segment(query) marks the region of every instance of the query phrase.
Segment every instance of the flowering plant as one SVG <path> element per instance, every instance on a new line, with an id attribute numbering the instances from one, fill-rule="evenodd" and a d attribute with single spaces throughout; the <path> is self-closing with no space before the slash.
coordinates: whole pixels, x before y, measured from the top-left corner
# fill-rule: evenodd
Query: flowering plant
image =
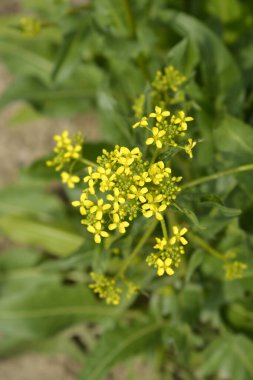
<path id="1" fill-rule="evenodd" d="M 215 379 L 248 380 L 253 377 L 252 308 L 252 230 L 252 198 L 253 114 L 252 5 L 234 0 L 175 1 L 171 0 L 20 0 L 20 13 L 0 16 L 0 44 L 1 60 L 11 74 L 11 81 L 1 96 L 0 108 L 21 99 L 9 119 L 4 112 L 1 119 L 11 137 L 5 145 L 10 157 L 1 161 L 8 171 L 12 160 L 23 166 L 23 151 L 29 149 L 38 157 L 37 144 L 55 135 L 53 148 L 46 146 L 44 156 L 23 168 L 16 182 L 0 190 L 0 227 L 3 252 L 0 256 L 0 353 L 3 357 L 28 352 L 53 355 L 60 353 L 76 361 L 80 380 L 105 379 L 110 370 L 124 360 L 128 364 L 115 368 L 109 377 L 154 380 L 211 380 Z M 24 122 L 28 123 L 27 134 L 33 139 L 31 144 L 23 144 L 19 134 Z M 37 139 L 36 121 L 44 130 Z M 96 126 L 99 133 L 95 141 L 91 138 Z"/>
<path id="2" fill-rule="evenodd" d="M 169 66 L 164 69 L 164 73 L 158 72 L 150 90 L 151 103 L 158 101 L 153 111 L 146 116 L 143 115 L 145 102 L 145 95 L 138 98 L 133 108 L 135 115 L 139 120 L 132 125 L 133 129 L 139 129 L 145 141 L 143 152 L 136 146 L 132 149 L 116 145 L 112 151 L 102 150 L 102 155 L 98 156 L 96 162 L 89 162 L 85 157 L 85 143 L 82 156 L 82 143 L 84 139 L 79 135 L 70 138 L 67 130 L 60 136 L 55 136 L 56 145 L 54 149 L 55 155 L 52 160 L 47 161 L 47 166 L 55 166 L 57 171 L 62 170 L 61 177 L 63 182 L 70 188 L 74 188 L 77 183 L 81 183 L 81 177 L 74 172 L 75 165 L 80 161 L 88 175 L 83 176 L 84 187 L 79 200 L 72 201 L 72 205 L 79 208 L 81 216 L 81 222 L 94 237 L 95 243 L 104 245 L 104 249 L 110 252 L 120 244 L 120 239 L 132 228 L 136 228 L 135 219 L 153 219 L 153 223 L 147 224 L 147 229 L 137 245 L 129 255 L 122 258 L 122 262 L 117 269 L 116 274 L 111 271 L 110 259 L 107 265 L 107 273 L 102 273 L 99 264 L 90 274 L 94 282 L 90 286 L 99 297 L 105 299 L 108 304 L 118 305 L 124 288 L 127 297 L 131 297 L 137 292 L 143 291 L 139 283 L 134 283 L 127 273 L 136 262 L 136 255 L 143 255 L 141 251 L 154 233 L 156 244 L 152 247 L 156 250 L 146 255 L 146 262 L 148 266 L 155 268 L 158 276 L 168 275 L 172 276 L 178 267 L 185 252 L 185 246 L 188 242 L 184 236 L 189 229 L 170 224 L 171 238 L 168 232 L 171 219 L 171 211 L 181 210 L 180 203 L 177 203 L 177 196 L 181 191 L 180 183 L 183 178 L 173 174 L 171 167 L 172 160 L 177 160 L 177 154 L 183 151 L 192 159 L 193 155 L 192 150 L 197 143 L 191 138 L 187 139 L 188 127 L 188 122 L 193 121 L 193 117 L 186 115 L 184 110 L 178 107 L 184 105 L 185 96 L 182 86 L 186 78 L 173 67 Z M 232 259 L 228 256 L 224 258 L 224 268 L 229 279 L 240 278 L 246 268 L 245 264 Z M 157 236 L 157 226 L 160 222 L 161 235 Z M 169 109 L 172 105 L 177 108 L 172 113 Z M 107 239 L 104 244 L 102 239 Z"/>

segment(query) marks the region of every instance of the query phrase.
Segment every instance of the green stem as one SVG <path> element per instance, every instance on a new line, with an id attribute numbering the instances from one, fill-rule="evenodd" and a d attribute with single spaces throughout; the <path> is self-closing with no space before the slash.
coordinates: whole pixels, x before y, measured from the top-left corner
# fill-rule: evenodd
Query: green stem
<path id="1" fill-rule="evenodd" d="M 130 35 L 132 38 L 136 38 L 136 25 L 130 2 L 130 0 L 123 0 L 124 2 L 124 3 L 128 25 Z"/>
<path id="2" fill-rule="evenodd" d="M 122 277 L 129 265 L 132 261 L 137 255 L 140 251 L 150 236 L 154 230 L 158 223 L 158 220 L 155 219 L 150 225 L 142 237 L 139 241 L 135 248 L 132 252 L 130 256 L 125 260 L 124 264 L 121 268 L 116 277 Z"/>
<path id="3" fill-rule="evenodd" d="M 204 240 L 199 236 L 195 234 L 192 232 L 188 232 L 188 235 L 191 241 L 204 250 L 214 257 L 220 260 L 225 261 L 226 261 L 226 258 L 218 251 L 212 247 Z"/>
<path id="4" fill-rule="evenodd" d="M 184 190 L 188 188 L 194 187 L 204 183 L 212 181 L 222 177 L 241 172 L 253 170 L 253 164 L 245 164 L 247 165 L 243 165 L 229 169 L 219 172 L 203 177 L 197 179 L 189 182 L 183 185 L 182 188 Z"/>
<path id="5" fill-rule="evenodd" d="M 155 152 L 153 154 L 150 164 L 153 164 L 155 161 L 158 155 L 158 149 L 156 148 Z"/>
<path id="6" fill-rule="evenodd" d="M 164 218 L 160 221 L 161 225 L 163 234 L 166 240 L 168 240 L 168 236 L 166 224 Z"/>
<path id="7" fill-rule="evenodd" d="M 85 164 L 86 165 L 91 166 L 95 168 L 99 167 L 98 166 L 97 164 L 87 159 L 83 158 L 82 157 L 79 161 Z"/>

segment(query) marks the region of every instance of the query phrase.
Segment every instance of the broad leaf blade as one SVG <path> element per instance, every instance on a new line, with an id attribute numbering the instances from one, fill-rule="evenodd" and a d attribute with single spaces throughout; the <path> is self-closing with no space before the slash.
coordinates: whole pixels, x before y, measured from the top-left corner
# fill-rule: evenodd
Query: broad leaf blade
<path id="1" fill-rule="evenodd" d="M 146 324 L 138 325 L 133 327 L 121 328 L 116 328 L 113 330 L 104 334 L 94 351 L 90 356 L 85 363 L 85 369 L 77 380 L 100 380 L 116 363 L 121 361 L 146 350 L 154 346 L 160 344 L 160 340 L 158 334 L 162 327 L 163 326 L 161 322 L 157 323 L 153 322 Z"/>

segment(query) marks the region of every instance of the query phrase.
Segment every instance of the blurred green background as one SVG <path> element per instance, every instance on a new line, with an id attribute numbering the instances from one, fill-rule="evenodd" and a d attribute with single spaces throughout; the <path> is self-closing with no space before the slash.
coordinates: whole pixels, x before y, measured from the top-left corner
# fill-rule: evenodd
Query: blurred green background
<path id="1" fill-rule="evenodd" d="M 66 129 L 83 132 L 86 138 L 87 159 L 95 159 L 104 144 L 122 144 L 132 147 L 135 143 L 130 127 L 133 120 L 132 109 L 133 99 L 148 90 L 156 71 L 168 64 L 173 65 L 188 77 L 186 92 L 195 120 L 192 135 L 200 140 L 193 161 L 180 163 L 185 179 L 189 180 L 241 165 L 253 163 L 253 5 L 252 1 L 226 0 L 82 0 L 1 0 L 0 7 L 0 115 L 1 148 L 0 153 L 0 248 L 0 380 L 61 379 L 96 380 L 100 379 L 191 380 L 253 380 L 253 278 L 252 244 L 253 240 L 253 184 L 251 172 L 237 174 L 200 186 L 182 197 L 184 216 L 200 240 L 192 240 L 183 271 L 171 280 L 143 279 L 148 292 L 115 308 L 104 305 L 93 296 L 87 287 L 89 270 L 98 261 L 98 253 L 79 225 L 79 218 L 68 202 L 76 198 L 80 190 L 70 191 L 58 183 L 58 176 L 44 166 L 52 147 L 51 136 Z M 229 282 L 224 280 L 222 262 L 209 255 L 210 248 L 248 264 L 244 278 Z M 136 235 L 124 242 L 126 247 L 133 245 Z"/>

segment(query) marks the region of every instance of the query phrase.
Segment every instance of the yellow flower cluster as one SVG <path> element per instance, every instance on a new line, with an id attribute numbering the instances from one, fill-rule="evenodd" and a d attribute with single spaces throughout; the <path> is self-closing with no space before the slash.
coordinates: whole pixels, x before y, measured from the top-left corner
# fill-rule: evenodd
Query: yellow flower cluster
<path id="1" fill-rule="evenodd" d="M 76 183 L 78 183 L 80 182 L 80 178 L 79 177 L 75 175 L 71 175 L 71 174 L 66 172 L 62 172 L 61 174 L 62 182 L 67 184 L 69 188 L 74 188 Z"/>
<path id="2" fill-rule="evenodd" d="M 146 139 L 146 145 L 155 145 L 156 149 L 159 149 L 171 147 L 178 147 L 185 150 L 185 151 L 192 159 L 192 150 L 196 143 L 192 139 L 188 139 L 188 144 L 182 147 L 177 142 L 178 138 L 184 137 L 188 128 L 187 123 L 194 119 L 190 116 L 186 116 L 184 112 L 180 111 L 175 114 L 171 114 L 169 110 L 164 110 L 160 107 L 156 106 L 154 112 L 150 113 L 148 117 L 144 116 L 137 122 L 133 126 L 133 128 L 144 128 L 148 130 L 151 136 Z M 154 119 L 155 121 L 153 124 L 149 119 Z"/>
<path id="3" fill-rule="evenodd" d="M 125 147 L 116 146 L 114 150 L 110 152 L 103 150 L 103 155 L 97 158 L 98 167 L 95 171 L 92 167 L 88 167 L 88 175 L 83 179 L 87 185 L 82 194 L 79 201 L 72 202 L 72 205 L 80 208 L 80 212 L 83 217 L 82 224 L 87 225 L 87 230 L 93 234 L 96 243 L 100 243 L 102 239 L 109 236 L 110 231 L 116 230 L 120 233 L 124 234 L 131 221 L 141 214 L 147 218 L 154 217 L 159 220 L 163 219 L 162 214 L 175 198 L 180 189 L 177 183 L 183 178 L 172 176 L 170 168 L 165 166 L 164 161 L 159 161 L 155 163 L 151 163 L 142 159 L 142 154 L 139 148 L 135 148 L 131 150 Z"/>
<path id="4" fill-rule="evenodd" d="M 156 245 L 153 247 L 158 251 L 156 253 L 152 253 L 147 257 L 146 261 L 149 266 L 152 266 L 157 269 L 157 275 L 162 277 L 165 273 L 170 276 L 174 274 L 175 269 L 179 266 L 181 260 L 181 256 L 185 253 L 184 246 L 188 243 L 184 236 L 188 229 L 184 228 L 180 229 L 175 225 L 172 230 L 173 230 L 173 236 L 169 239 L 165 237 L 161 238 L 156 238 Z"/>
<path id="5" fill-rule="evenodd" d="M 94 292 L 94 293 L 98 294 L 99 298 L 105 299 L 106 303 L 109 304 L 118 305 L 120 302 L 120 295 L 122 291 L 122 289 L 118 287 L 116 287 L 116 282 L 114 278 L 110 278 L 105 276 L 105 275 L 92 272 L 91 274 L 90 274 L 94 282 L 94 283 L 89 285 L 89 286 Z"/>
<path id="6" fill-rule="evenodd" d="M 187 78 L 183 75 L 172 66 L 165 66 L 164 70 L 157 71 L 154 81 L 151 83 L 151 87 L 149 91 L 147 91 L 148 95 L 148 99 L 151 99 L 151 105 L 153 106 L 157 105 L 162 108 L 169 108 L 172 106 L 185 102 L 185 94 L 182 87 Z M 134 113 L 136 118 L 139 120 L 144 113 L 145 99 L 145 95 L 143 94 L 135 98 L 133 106 Z"/>
<path id="7" fill-rule="evenodd" d="M 155 79 L 152 83 L 152 87 L 158 91 L 161 92 L 165 92 L 169 90 L 176 92 L 181 85 L 186 81 L 186 77 L 183 75 L 172 66 L 165 66 L 164 71 L 158 70 L 156 73 Z"/>
<path id="8" fill-rule="evenodd" d="M 23 34 L 27 36 L 28 37 L 34 37 L 38 35 L 41 32 L 42 26 L 40 21 L 32 18 L 28 18 L 22 18 L 20 21 L 20 28 Z"/>
<path id="9" fill-rule="evenodd" d="M 47 162 L 47 166 L 54 166 L 57 171 L 61 171 L 62 182 L 67 184 L 71 189 L 80 181 L 80 177 L 73 172 L 77 162 L 88 165 L 86 174 L 83 179 L 85 185 L 79 200 L 72 201 L 72 205 L 79 208 L 82 219 L 81 222 L 94 237 L 94 241 L 99 244 L 116 231 L 116 240 L 119 234 L 125 234 L 132 221 L 138 217 L 153 218 L 160 222 L 163 233 L 163 238 L 156 238 L 155 251 L 148 256 L 146 260 L 148 265 L 155 268 L 158 276 L 173 275 L 181 260 L 187 241 L 184 236 L 188 229 L 175 226 L 172 228 L 173 236 L 168 238 L 164 214 L 167 208 L 173 203 L 181 189 L 179 183 L 183 177 L 176 177 L 167 163 L 168 154 L 183 150 L 192 158 L 192 150 L 197 143 L 191 138 L 186 137 L 189 122 L 194 119 L 176 106 L 173 111 L 169 106 L 177 104 L 184 99 L 184 93 L 179 90 L 186 78 L 171 66 L 157 73 L 149 94 L 151 100 L 150 104 L 155 106 L 152 113 L 144 114 L 145 96 L 141 96 L 137 99 L 133 108 L 138 119 L 132 128 L 142 128 L 147 134 L 145 138 L 145 144 L 150 147 L 144 155 L 138 147 L 131 149 L 118 145 L 111 151 L 103 150 L 101 156 L 97 157 L 96 163 L 91 162 L 82 157 L 82 146 L 83 140 L 79 134 L 70 139 L 68 132 L 64 131 L 61 135 L 54 137 L 56 144 L 54 151 L 55 155 L 53 159 Z M 138 245 L 116 277 L 112 277 L 99 273 L 91 272 L 93 283 L 89 286 L 99 297 L 104 299 L 108 304 L 119 305 L 121 292 L 125 289 L 127 296 L 131 296 L 138 291 L 138 286 L 127 279 L 125 273 L 132 258 L 138 254 Z M 150 235 L 144 233 L 144 245 Z M 108 246 L 114 239 L 109 239 Z"/>
<path id="10" fill-rule="evenodd" d="M 181 89 L 182 84 L 186 81 L 186 77 L 183 75 L 172 66 L 166 66 L 163 71 L 159 70 L 156 74 L 155 79 L 152 83 L 152 88 L 151 95 L 153 104 L 157 104 L 163 107 L 179 103 L 185 100 L 185 96 L 183 91 Z"/>
<path id="11" fill-rule="evenodd" d="M 228 280 L 232 280 L 239 279 L 243 277 L 243 273 L 247 267 L 247 265 L 241 262 L 237 261 L 231 261 L 233 262 L 229 262 L 225 263 L 224 267 L 225 271 L 225 278 Z"/>
<path id="12" fill-rule="evenodd" d="M 83 140 L 79 133 L 72 138 L 69 137 L 69 131 L 65 131 L 60 135 L 55 135 L 54 140 L 56 141 L 56 145 L 53 151 L 56 153 L 55 157 L 51 160 L 47 161 L 47 166 L 56 166 L 57 171 L 61 170 L 65 165 L 69 163 L 73 160 L 77 160 L 81 157 L 81 153 Z"/>
<path id="13" fill-rule="evenodd" d="M 144 110 L 144 106 L 145 98 L 144 94 L 143 94 L 136 98 L 135 97 L 134 103 L 132 107 L 133 111 L 134 111 L 135 117 L 139 119 L 143 114 Z"/>
<path id="14" fill-rule="evenodd" d="M 81 155 L 83 139 L 78 133 L 72 138 L 69 137 L 68 131 L 64 131 L 61 135 L 55 135 L 53 139 L 57 142 L 54 150 L 55 155 L 53 159 L 46 162 L 47 166 L 55 166 L 56 171 L 62 170 L 63 168 L 67 168 L 70 172 L 64 170 L 61 174 L 62 182 L 67 184 L 69 188 L 74 188 L 76 183 L 80 182 L 80 178 L 76 175 L 71 174 L 73 166 L 77 161 L 81 159 Z"/>

